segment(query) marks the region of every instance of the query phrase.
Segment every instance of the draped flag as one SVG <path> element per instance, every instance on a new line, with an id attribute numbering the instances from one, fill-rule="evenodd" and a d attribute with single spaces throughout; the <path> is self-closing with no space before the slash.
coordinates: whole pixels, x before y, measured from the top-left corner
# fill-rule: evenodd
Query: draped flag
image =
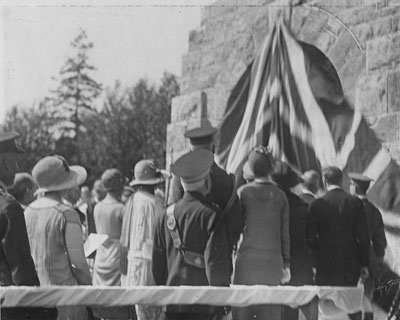
<path id="1" fill-rule="evenodd" d="M 251 149 L 258 145 L 271 146 L 274 156 L 288 163 L 301 173 L 312 168 L 318 170 L 331 164 L 347 171 L 362 173 L 374 179 L 369 195 L 370 200 L 384 210 L 400 212 L 400 168 L 392 159 L 360 113 L 349 106 L 344 98 L 339 78 L 332 64 L 321 51 L 310 45 L 296 40 L 282 22 L 275 25 L 265 41 L 258 55 L 241 77 L 229 97 L 224 117 L 219 126 L 219 137 L 216 148 L 217 162 L 229 172 L 235 173 L 237 177 L 241 176 L 243 166 Z"/>

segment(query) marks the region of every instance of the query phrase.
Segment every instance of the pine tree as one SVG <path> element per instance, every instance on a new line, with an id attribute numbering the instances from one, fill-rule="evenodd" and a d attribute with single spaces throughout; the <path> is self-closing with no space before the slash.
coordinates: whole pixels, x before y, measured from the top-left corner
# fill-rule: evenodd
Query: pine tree
<path id="1" fill-rule="evenodd" d="M 81 158 L 80 145 L 81 136 L 86 130 L 84 123 L 82 120 L 84 114 L 95 111 L 94 103 L 96 99 L 102 91 L 102 86 L 91 77 L 91 72 L 97 69 L 88 62 L 89 58 L 88 53 L 93 47 L 93 43 L 88 41 L 85 30 L 81 29 L 79 35 L 70 43 L 75 53 L 72 57 L 69 57 L 62 67 L 59 74 L 59 83 L 57 89 L 53 91 L 52 99 L 56 117 L 61 120 L 58 125 L 61 135 L 61 139 L 65 141 L 69 140 L 68 144 L 70 149 L 72 144 L 74 150 L 70 152 L 76 153 L 70 156 L 80 162 Z"/>

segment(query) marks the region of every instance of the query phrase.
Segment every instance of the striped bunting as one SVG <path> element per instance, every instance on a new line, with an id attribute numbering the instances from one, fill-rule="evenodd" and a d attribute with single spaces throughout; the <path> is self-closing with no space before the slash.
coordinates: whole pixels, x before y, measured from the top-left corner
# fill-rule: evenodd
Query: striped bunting
<path id="1" fill-rule="evenodd" d="M 283 23 L 278 22 L 267 37 L 257 57 L 249 66 L 239 80 L 229 97 L 224 117 L 219 126 L 219 139 L 216 150 L 218 163 L 240 178 L 243 166 L 251 149 L 258 145 L 271 146 L 276 157 L 287 162 L 297 170 L 303 172 L 310 169 L 320 169 L 333 164 L 345 171 L 363 173 L 376 180 L 369 193 L 371 200 L 382 209 L 400 212 L 400 171 L 398 165 L 392 160 L 360 113 L 352 109 L 345 101 L 329 94 L 336 91 L 343 97 L 339 78 L 331 63 L 317 48 L 295 40 Z M 326 83 L 327 89 L 323 87 Z"/>

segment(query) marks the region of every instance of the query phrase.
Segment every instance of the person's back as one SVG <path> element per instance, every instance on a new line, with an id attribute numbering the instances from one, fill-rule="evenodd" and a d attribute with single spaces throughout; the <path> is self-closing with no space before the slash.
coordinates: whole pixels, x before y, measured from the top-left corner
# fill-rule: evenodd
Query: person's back
<path id="1" fill-rule="evenodd" d="M 121 248 L 120 239 L 121 235 L 124 206 L 120 201 L 120 199 L 125 181 L 123 174 L 117 169 L 113 168 L 105 171 L 102 176 L 102 181 L 107 193 L 106 197 L 94 207 L 94 217 L 97 233 L 108 235 L 108 239 L 97 249 L 95 263 L 94 261 L 93 282 L 94 285 L 118 286 L 121 284 Z"/>
<path id="2" fill-rule="evenodd" d="M 223 267 L 227 267 L 227 257 L 225 253 L 226 240 L 222 240 L 225 235 L 217 231 L 225 228 L 224 223 L 218 215 L 218 210 L 206 204 L 203 197 L 199 194 L 195 193 L 186 193 L 184 197 L 175 204 L 175 213 L 176 223 L 179 227 L 179 231 L 186 248 L 191 251 L 202 255 L 206 252 L 204 259 L 207 261 L 207 254 L 211 254 L 210 250 L 214 250 L 222 254 L 219 258 L 222 260 L 226 260 L 226 264 L 222 264 L 222 268 L 215 270 L 211 270 L 210 277 L 207 276 L 205 269 L 199 268 L 195 268 L 185 262 L 180 252 L 174 249 L 174 243 L 167 225 L 167 216 L 163 215 L 157 225 L 157 231 L 166 235 L 165 240 L 165 246 L 168 253 L 168 276 L 165 282 L 167 286 L 188 285 L 198 286 L 207 285 L 229 285 L 228 275 Z M 214 234 L 213 248 L 207 247 L 209 243 L 209 235 Z M 153 268 L 157 269 L 157 265 L 155 262 Z M 160 280 L 156 279 L 156 283 L 160 284 Z M 222 241 L 217 241 L 218 237 Z"/>
<path id="3" fill-rule="evenodd" d="M 219 213 L 219 209 L 206 203 L 203 196 L 207 193 L 207 182 L 209 175 L 209 171 L 213 161 L 213 154 L 204 150 L 196 150 L 184 155 L 172 165 L 172 172 L 181 178 L 183 187 L 185 191 L 183 198 L 173 205 L 167 208 L 165 214 L 160 217 L 156 224 L 152 258 L 153 262 L 152 269 L 156 285 L 178 286 L 182 285 L 203 286 L 229 286 L 229 277 L 226 230 L 224 221 Z M 225 313 L 225 308 L 202 305 L 173 305 L 168 307 L 165 315 L 166 319 L 207 319 L 211 320 Z"/>
<path id="4" fill-rule="evenodd" d="M 243 241 L 240 247 L 241 254 L 245 253 L 264 254 L 275 254 L 281 258 L 281 218 L 282 210 L 285 205 L 286 198 L 283 192 L 271 183 L 262 183 L 252 182 L 241 187 L 238 191 L 239 197 L 245 212 L 245 226 L 243 237 Z"/>
<path id="5" fill-rule="evenodd" d="M 113 203 L 106 203 L 102 201 L 95 206 L 94 211 L 94 217 L 96 225 L 97 233 L 102 234 L 107 234 L 110 239 L 119 239 L 121 234 L 122 222 L 122 215 L 124 207 L 122 203 L 117 202 Z"/>
<path id="6" fill-rule="evenodd" d="M 289 204 L 289 223 L 290 245 L 291 269 L 291 278 L 290 285 L 301 285 L 312 284 L 313 280 L 312 269 L 312 257 L 307 244 L 306 235 L 306 231 L 305 233 L 309 213 L 308 204 L 297 195 L 289 191 L 284 190 L 286 196 Z"/>
<path id="7" fill-rule="evenodd" d="M 66 249 L 64 231 L 66 223 L 73 223 L 80 224 L 79 216 L 72 207 L 53 201 L 43 206 L 42 203 L 48 199 L 40 198 L 32 203 L 25 211 L 25 215 L 31 250 L 37 272 L 42 286 L 49 285 L 76 285 L 78 284 L 70 268 L 66 268 L 70 264 Z"/>
<path id="8" fill-rule="evenodd" d="M 324 172 L 324 182 L 327 187 L 327 193 L 321 198 L 312 203 L 310 210 L 309 220 L 307 226 L 307 235 L 308 243 L 311 249 L 316 251 L 317 256 L 316 267 L 316 284 L 321 285 L 355 286 L 360 277 L 368 277 L 369 243 L 369 239 L 366 218 L 363 206 L 361 200 L 347 193 L 341 188 L 342 178 L 342 174 L 341 170 L 335 167 L 328 167 Z"/>
<path id="9" fill-rule="evenodd" d="M 15 285 L 22 286 L 39 286 L 39 280 L 35 270 L 34 264 L 31 256 L 23 211 L 18 202 L 8 195 L 0 188 L 0 238 L 1 242 L 0 249 L 0 286 L 7 286 Z M 16 240 L 17 236 L 21 244 Z"/>

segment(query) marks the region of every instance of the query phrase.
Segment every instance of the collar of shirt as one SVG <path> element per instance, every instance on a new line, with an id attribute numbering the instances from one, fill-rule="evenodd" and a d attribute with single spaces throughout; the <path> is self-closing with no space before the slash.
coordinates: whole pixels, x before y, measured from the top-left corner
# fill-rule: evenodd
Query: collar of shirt
<path id="1" fill-rule="evenodd" d="M 264 184 L 272 183 L 271 179 L 269 178 L 255 178 L 254 181 L 255 183 L 259 183 Z"/>
<path id="2" fill-rule="evenodd" d="M 338 189 L 342 189 L 342 187 L 338 185 L 328 185 L 326 188 L 327 191 L 335 190 Z"/>
<path id="3" fill-rule="evenodd" d="M 310 191 L 306 189 L 302 189 L 301 193 L 302 192 L 304 194 L 312 195 L 315 199 L 316 197 L 316 195 Z"/>
<path id="4" fill-rule="evenodd" d="M 361 195 L 357 194 L 357 197 L 360 199 L 367 199 L 367 196 L 365 195 Z"/>

